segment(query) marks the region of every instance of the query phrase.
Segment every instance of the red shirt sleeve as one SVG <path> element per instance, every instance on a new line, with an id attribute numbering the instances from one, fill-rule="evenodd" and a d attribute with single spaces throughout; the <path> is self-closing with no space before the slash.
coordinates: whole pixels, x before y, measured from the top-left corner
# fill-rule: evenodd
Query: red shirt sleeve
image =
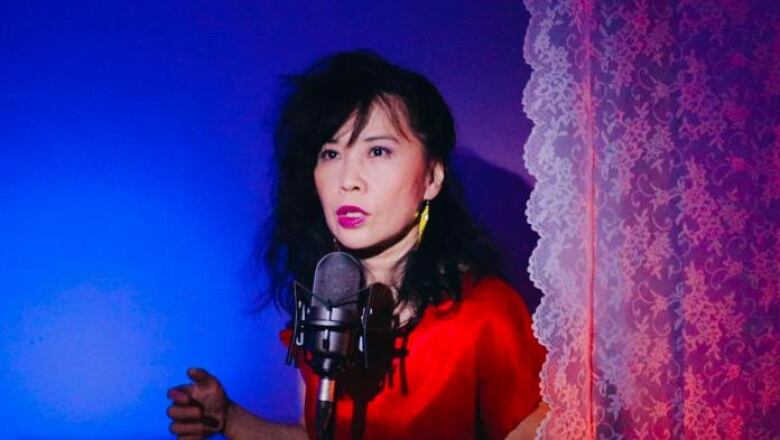
<path id="1" fill-rule="evenodd" d="M 536 408 L 541 400 L 539 387 L 540 371 L 547 352 L 538 342 L 534 336 L 531 328 L 531 318 L 521 296 L 508 285 L 499 279 L 491 278 L 482 281 L 474 287 L 474 293 L 484 305 L 479 322 L 480 328 L 477 356 L 478 414 L 478 425 L 482 435 L 490 439 L 502 439 Z"/>

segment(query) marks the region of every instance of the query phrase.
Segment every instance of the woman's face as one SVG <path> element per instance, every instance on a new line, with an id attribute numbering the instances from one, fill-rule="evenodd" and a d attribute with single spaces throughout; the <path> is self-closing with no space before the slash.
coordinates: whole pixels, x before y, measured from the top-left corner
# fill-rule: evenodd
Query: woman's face
<path id="1" fill-rule="evenodd" d="M 347 120 L 331 141 L 323 145 L 319 153 L 314 171 L 314 180 L 327 224 L 331 232 L 342 245 L 353 250 L 381 249 L 392 246 L 400 241 L 413 242 L 417 232 L 416 212 L 423 201 L 433 199 L 441 189 L 444 173 L 444 166 L 439 161 L 428 163 L 423 144 L 412 132 L 403 114 L 399 111 L 402 133 L 395 129 L 383 105 L 374 104 L 365 127 L 352 145 L 348 145 L 355 120 L 354 116 Z"/>

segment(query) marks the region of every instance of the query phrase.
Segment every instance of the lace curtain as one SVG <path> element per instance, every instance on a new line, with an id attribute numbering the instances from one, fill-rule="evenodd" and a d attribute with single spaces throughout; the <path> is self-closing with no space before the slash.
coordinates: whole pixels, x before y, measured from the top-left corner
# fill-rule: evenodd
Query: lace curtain
<path id="1" fill-rule="evenodd" d="M 545 295 L 535 314 L 534 331 L 550 352 L 542 373 L 543 396 L 551 408 L 536 437 L 556 439 L 618 438 L 755 439 L 780 438 L 780 49 L 780 2 L 735 0 L 625 1 L 567 0 L 525 0 L 531 16 L 524 54 L 534 70 L 523 103 L 535 126 L 526 147 L 526 165 L 538 181 L 528 204 L 528 218 L 541 237 L 529 264 L 532 279 Z"/>

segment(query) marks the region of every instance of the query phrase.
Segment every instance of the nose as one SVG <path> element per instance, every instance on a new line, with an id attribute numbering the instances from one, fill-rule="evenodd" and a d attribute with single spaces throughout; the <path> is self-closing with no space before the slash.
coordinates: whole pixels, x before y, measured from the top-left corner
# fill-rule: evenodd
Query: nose
<path id="1" fill-rule="evenodd" d="M 348 157 L 343 163 L 341 177 L 341 189 L 346 192 L 361 191 L 365 189 L 365 181 L 363 177 L 363 171 L 359 159 L 352 157 Z"/>

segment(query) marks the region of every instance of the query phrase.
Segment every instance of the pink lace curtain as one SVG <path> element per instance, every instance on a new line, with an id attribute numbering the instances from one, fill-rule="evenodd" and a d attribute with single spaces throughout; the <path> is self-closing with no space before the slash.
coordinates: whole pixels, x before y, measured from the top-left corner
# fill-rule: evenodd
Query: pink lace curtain
<path id="1" fill-rule="evenodd" d="M 536 334 L 550 352 L 542 373 L 543 395 L 552 408 L 537 434 L 540 438 L 563 439 L 613 438 L 780 439 L 780 1 L 694 0 L 667 1 L 525 0 L 532 15 L 524 53 L 534 72 L 525 93 L 525 109 L 536 125 L 526 147 L 526 165 L 538 181 L 527 206 L 530 222 L 541 238 L 531 260 L 531 277 L 545 295 L 534 317 Z"/>

